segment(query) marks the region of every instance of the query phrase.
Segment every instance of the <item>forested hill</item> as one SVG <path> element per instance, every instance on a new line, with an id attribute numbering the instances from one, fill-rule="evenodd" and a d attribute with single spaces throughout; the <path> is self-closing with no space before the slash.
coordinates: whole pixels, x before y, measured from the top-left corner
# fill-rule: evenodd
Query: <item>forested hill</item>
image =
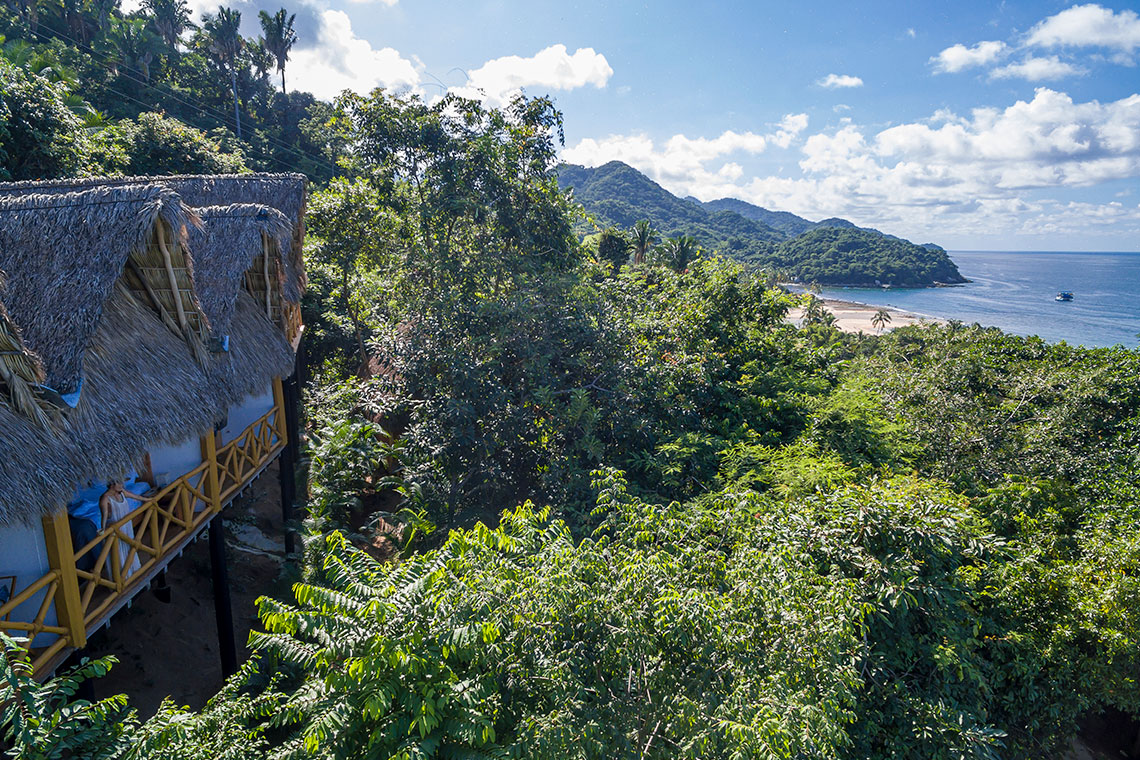
<path id="1" fill-rule="evenodd" d="M 931 244 L 920 245 L 871 229 L 861 228 L 847 220 L 832 217 L 815 223 L 789 212 L 772 211 L 737 199 L 726 198 L 704 203 L 692 198 L 678 198 L 643 174 L 618 160 L 593 168 L 563 163 L 557 170 L 561 187 L 573 190 L 575 200 L 581 203 L 597 227 L 627 230 L 640 220 L 650 220 L 662 239 L 690 234 L 700 246 L 749 262 L 780 270 L 788 279 L 834 285 L 891 285 L 901 287 L 920 287 L 965 281 L 942 247 Z M 594 232 L 593 226 L 583 226 L 579 232 Z"/>
<path id="2" fill-rule="evenodd" d="M 761 222 L 749 219 L 731 210 L 710 210 L 700 204 L 675 196 L 635 169 L 619 161 L 613 161 L 596 168 L 565 164 L 558 168 L 559 185 L 566 189 L 573 188 L 575 200 L 579 201 L 601 226 L 631 227 L 640 219 L 650 219 L 661 234 L 667 236 L 686 234 L 696 236 L 703 246 L 732 251 L 744 258 L 758 254 L 786 237 L 784 233 Z"/>
<path id="3" fill-rule="evenodd" d="M 856 228 L 848 229 L 820 227 L 780 243 L 766 261 L 761 258 L 760 263 L 789 272 L 799 281 L 827 285 L 922 287 L 935 283 L 952 284 L 966 281 L 943 249 L 930 244 L 920 246 L 898 238 Z"/>
<path id="4" fill-rule="evenodd" d="M 795 236 L 819 227 L 858 228 L 855 224 L 847 220 L 834 217 L 815 222 L 785 211 L 774 211 L 734 198 L 724 198 L 706 202 L 702 206 L 715 212 L 724 211 L 732 211 L 750 220 L 758 221 L 783 233 L 788 236 Z"/>

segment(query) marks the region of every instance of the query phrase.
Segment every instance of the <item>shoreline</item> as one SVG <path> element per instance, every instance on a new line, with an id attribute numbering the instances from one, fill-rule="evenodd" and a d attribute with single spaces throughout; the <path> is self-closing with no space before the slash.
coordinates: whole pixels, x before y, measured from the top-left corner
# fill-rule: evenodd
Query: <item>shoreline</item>
<path id="1" fill-rule="evenodd" d="M 835 318 L 835 327 L 843 332 L 877 334 L 881 331 L 872 324 L 872 319 L 881 308 L 891 316 L 891 321 L 881 329 L 884 333 L 897 327 L 926 324 L 948 324 L 948 319 L 905 310 L 894 307 L 832 298 L 819 298 L 823 305 Z M 787 319 L 798 327 L 802 326 L 803 308 L 797 308 L 789 311 Z"/>

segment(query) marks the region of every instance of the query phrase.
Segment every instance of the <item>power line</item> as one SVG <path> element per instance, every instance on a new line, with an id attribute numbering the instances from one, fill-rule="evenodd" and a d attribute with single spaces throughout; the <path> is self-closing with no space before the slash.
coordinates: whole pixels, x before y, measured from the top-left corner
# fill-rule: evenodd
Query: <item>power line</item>
<path id="1" fill-rule="evenodd" d="M 224 112 L 218 111 L 203 102 L 192 103 L 182 99 L 173 93 L 164 91 L 152 83 L 132 76 L 130 66 L 124 66 L 120 75 L 137 84 L 150 89 L 190 108 L 196 109 L 204 115 L 212 116 L 229 129 L 233 121 Z M 272 145 L 305 158 L 335 173 L 339 171 L 339 167 L 334 166 L 322 158 L 314 156 L 298 146 L 293 146 L 275 139 L 267 134 L 263 134 L 264 139 Z M 99 52 L 67 35 L 53 30 L 51 34 L 70 42 L 77 48 L 94 57 L 102 57 L 104 63 L 114 63 L 109 54 Z M 154 104 L 149 104 L 135 98 L 108 84 L 106 88 L 146 108 L 152 108 Z M 273 156 L 268 155 L 264 157 L 286 167 L 296 168 Z"/>

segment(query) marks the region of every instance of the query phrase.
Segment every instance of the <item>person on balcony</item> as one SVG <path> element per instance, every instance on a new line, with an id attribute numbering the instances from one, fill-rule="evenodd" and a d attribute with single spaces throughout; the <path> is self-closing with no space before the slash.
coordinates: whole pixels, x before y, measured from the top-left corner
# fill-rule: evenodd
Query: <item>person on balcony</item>
<path id="1" fill-rule="evenodd" d="M 107 531 L 111 526 L 128 516 L 137 506 L 129 503 L 128 499 L 144 503 L 148 498 L 126 490 L 122 480 L 109 481 L 107 490 L 100 499 L 103 530 Z M 140 561 L 136 550 L 128 566 L 127 558 L 131 553 L 132 546 L 120 538 L 117 542 L 119 557 L 118 561 L 122 572 L 121 576 L 124 581 L 140 568 Z M 118 536 L 134 540 L 134 527 L 132 521 L 128 521 L 118 528 Z M 109 555 L 108 562 L 112 561 Z"/>

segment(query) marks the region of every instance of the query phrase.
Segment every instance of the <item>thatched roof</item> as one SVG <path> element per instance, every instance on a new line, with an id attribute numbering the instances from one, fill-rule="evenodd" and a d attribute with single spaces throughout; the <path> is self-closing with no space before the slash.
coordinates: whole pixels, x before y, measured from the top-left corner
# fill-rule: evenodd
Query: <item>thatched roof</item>
<path id="1" fill-rule="evenodd" d="M 77 390 L 83 367 L 83 359 L 90 337 L 98 325 L 109 294 L 122 273 L 128 256 L 146 243 L 159 217 L 180 234 L 197 220 L 171 189 L 156 185 L 121 185 L 113 187 L 95 187 L 81 192 L 0 196 L 0 268 L 7 276 L 0 297 L 12 321 L 19 327 L 24 344 L 42 360 L 47 385 L 65 394 Z"/>
<path id="2" fill-rule="evenodd" d="M 281 327 L 268 320 L 264 309 L 244 286 L 251 259 L 264 254 L 263 235 L 270 237 L 272 256 L 292 244 L 301 225 L 273 205 L 235 204 L 202 208 L 203 222 L 174 185 L 183 179 L 191 192 L 207 192 L 207 178 L 165 178 L 161 184 L 137 185 L 125 180 L 0 184 L 0 317 L 6 314 L 4 344 L 28 351 L 29 373 L 38 377 L 42 363 L 44 382 L 66 393 L 83 377 L 83 391 L 75 408 L 52 413 L 40 424 L 15 407 L 9 394 L 0 393 L 0 524 L 31 520 L 61 507 L 83 481 L 115 477 L 138 465 L 147 450 L 209 432 L 233 405 L 252 393 L 263 391 L 273 377 L 291 374 L 295 357 Z M 151 245 L 157 228 L 175 231 L 183 274 L 191 273 L 186 303 L 200 309 L 208 324 L 217 319 L 230 337 L 230 351 L 199 362 L 185 339 L 152 306 L 153 292 L 133 281 L 147 263 L 139 258 L 140 246 Z"/>
<path id="3" fill-rule="evenodd" d="M 229 334 L 238 293 L 242 288 L 242 277 L 257 257 L 263 253 L 264 240 L 268 238 L 279 259 L 290 246 L 293 228 L 286 216 L 274 208 L 252 204 L 234 204 L 227 206 L 211 206 L 194 209 L 204 223 L 201 229 L 190 232 L 188 244 L 195 257 L 195 281 L 199 300 L 216 336 Z"/>
<path id="4" fill-rule="evenodd" d="M 236 299 L 234 314 L 230 327 L 230 351 L 215 357 L 210 368 L 210 377 L 221 406 L 227 407 L 252 394 L 263 392 L 269 380 L 275 377 L 286 377 L 292 374 L 295 358 L 293 350 L 279 327 L 270 322 L 257 302 L 248 292 L 241 290 Z"/>
<path id="5" fill-rule="evenodd" d="M 85 355 L 86 380 L 79 406 L 53 418 L 51 427 L 44 430 L 0 401 L 0 524 L 26 521 L 58 508 L 70 499 L 77 485 L 90 479 L 117 477 L 139 462 L 145 450 L 207 432 L 222 415 L 208 377 L 192 357 L 184 341 L 162 326 L 149 309 L 118 287 L 106 303 Z"/>
<path id="6" fill-rule="evenodd" d="M 0 195 L 35 193 L 65 193 L 92 187 L 106 187 L 137 184 L 160 184 L 174 190 L 187 205 L 200 207 L 252 203 L 277 209 L 287 217 L 293 226 L 293 239 L 288 251 L 286 274 L 286 286 L 297 291 L 284 294 L 291 301 L 299 300 L 300 290 L 305 284 L 302 251 L 304 235 L 304 214 L 307 195 L 307 178 L 301 173 L 257 173 L 253 174 L 218 175 L 145 176 L 112 178 L 96 178 L 0 183 Z"/>

